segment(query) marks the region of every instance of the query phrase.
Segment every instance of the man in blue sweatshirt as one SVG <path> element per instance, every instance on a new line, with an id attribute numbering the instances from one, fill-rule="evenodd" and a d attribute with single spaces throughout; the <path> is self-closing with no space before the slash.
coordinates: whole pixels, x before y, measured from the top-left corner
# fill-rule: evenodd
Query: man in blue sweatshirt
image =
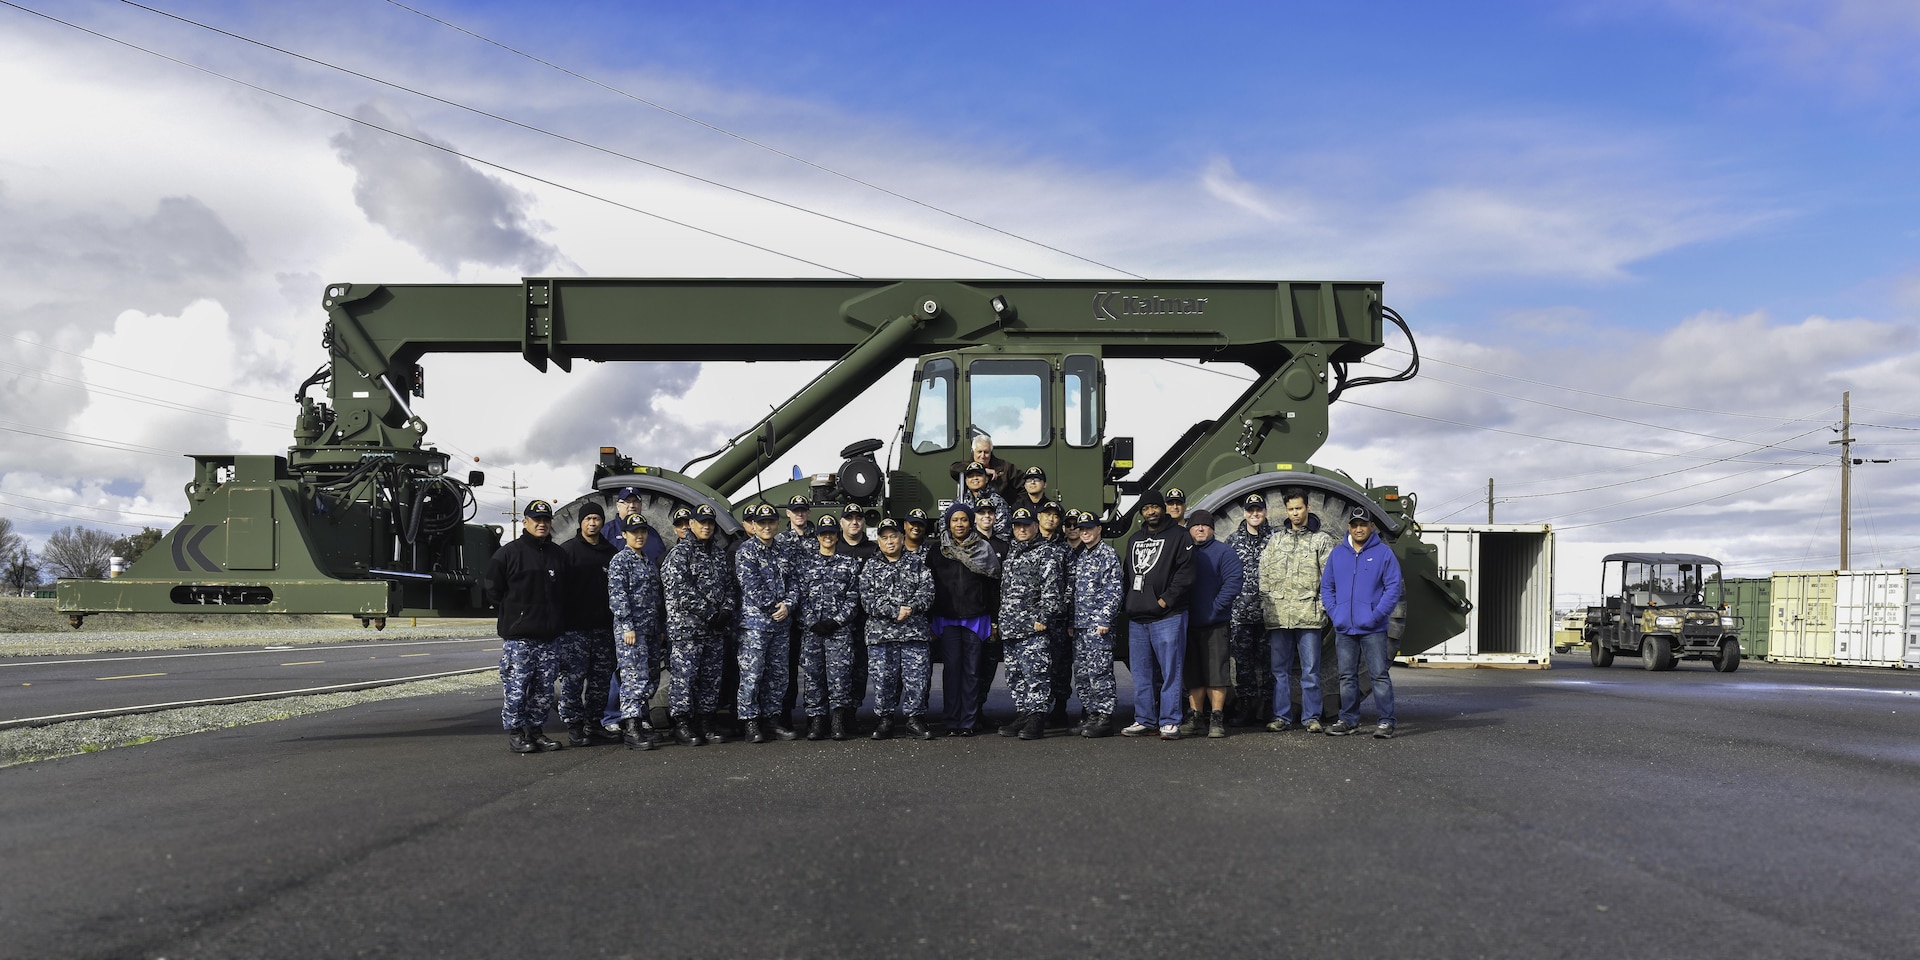
<path id="1" fill-rule="evenodd" d="M 1357 675 L 1362 657 L 1372 682 L 1372 695 L 1380 717 L 1373 737 L 1390 740 L 1396 727 L 1389 669 L 1393 650 L 1387 630 L 1390 615 L 1403 595 L 1403 580 L 1397 558 L 1376 533 L 1365 507 L 1355 507 L 1349 515 L 1347 540 L 1331 550 L 1321 580 L 1321 599 L 1333 626 L 1341 689 L 1340 718 L 1325 731 L 1331 736 L 1347 736 L 1359 728 L 1360 693 Z"/>
<path id="2" fill-rule="evenodd" d="M 1188 690 L 1188 712 L 1180 732 L 1185 737 L 1204 732 L 1210 739 L 1227 736 L 1224 713 L 1227 695 L 1233 684 L 1230 619 L 1243 590 L 1244 567 L 1237 551 L 1213 535 L 1215 520 L 1209 510 L 1198 509 L 1187 517 L 1187 528 L 1194 545 L 1194 574 L 1189 603 L 1189 620 L 1183 678 Z"/>

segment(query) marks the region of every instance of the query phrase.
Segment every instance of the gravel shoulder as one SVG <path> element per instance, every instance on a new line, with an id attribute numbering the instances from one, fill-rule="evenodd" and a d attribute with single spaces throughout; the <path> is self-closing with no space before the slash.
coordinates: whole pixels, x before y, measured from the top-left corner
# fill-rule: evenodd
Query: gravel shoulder
<path id="1" fill-rule="evenodd" d="M 342 616 L 204 615 L 105 614 L 89 617 L 81 630 L 71 628 L 49 600 L 0 598 L 0 657 L 49 656 L 280 644 L 299 645 L 491 636 L 495 625 L 492 619 L 390 619 L 384 631 L 361 627 L 358 618 Z"/>
<path id="2" fill-rule="evenodd" d="M 45 726 L 0 731 L 0 768 L 157 741 L 161 739 L 307 715 L 371 702 L 499 686 L 499 677 L 490 670 L 472 674 L 390 685 L 371 689 L 186 708 L 142 714 L 79 720 Z"/>

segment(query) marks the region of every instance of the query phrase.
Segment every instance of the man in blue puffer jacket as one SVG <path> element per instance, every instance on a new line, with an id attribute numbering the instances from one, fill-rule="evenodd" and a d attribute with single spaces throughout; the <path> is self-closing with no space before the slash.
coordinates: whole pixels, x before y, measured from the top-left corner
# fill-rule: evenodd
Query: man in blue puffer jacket
<path id="1" fill-rule="evenodd" d="M 1320 583 L 1322 601 L 1334 629 L 1341 691 L 1341 707 L 1338 721 L 1325 731 L 1332 736 L 1345 736 L 1359 729 L 1359 692 L 1358 672 L 1362 656 L 1372 683 L 1372 693 L 1379 716 L 1374 738 L 1391 739 L 1395 728 L 1392 687 L 1388 672 L 1392 657 L 1391 641 L 1387 633 L 1389 617 L 1403 595 L 1403 580 L 1398 562 L 1391 550 L 1377 535 L 1365 507 L 1355 507 L 1348 518 L 1348 540 L 1331 550 Z"/>

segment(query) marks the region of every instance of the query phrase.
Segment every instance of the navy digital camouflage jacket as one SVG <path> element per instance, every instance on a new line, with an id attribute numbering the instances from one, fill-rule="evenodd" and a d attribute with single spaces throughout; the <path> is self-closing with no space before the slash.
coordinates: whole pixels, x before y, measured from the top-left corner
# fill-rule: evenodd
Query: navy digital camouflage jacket
<path id="1" fill-rule="evenodd" d="M 745 543 L 735 554 L 736 575 L 739 584 L 742 626 L 751 629 L 765 629 L 776 625 L 773 615 L 780 604 L 787 603 L 790 613 L 797 603 L 797 579 L 790 574 L 788 562 L 776 544 L 763 543 L 756 538 Z"/>
<path id="2" fill-rule="evenodd" d="M 1017 639 L 1035 634 L 1034 623 L 1054 623 L 1065 608 L 1066 594 L 1063 569 L 1058 551 L 1041 540 L 1013 541 L 1001 566 L 1001 594 L 997 627 L 1002 639 Z"/>
<path id="3" fill-rule="evenodd" d="M 715 613 L 733 613 L 737 600 L 730 551 L 717 536 L 704 542 L 690 534 L 674 546 L 663 561 L 661 573 L 669 633 L 677 635 L 706 629 L 709 621 Z"/>
<path id="4" fill-rule="evenodd" d="M 866 642 L 870 645 L 891 642 L 925 641 L 931 639 L 928 613 L 933 601 L 934 585 L 931 573 L 919 555 L 905 552 L 899 560 L 890 562 L 881 556 L 865 562 L 860 576 L 859 591 L 861 602 L 867 614 Z M 912 608 L 913 612 L 905 621 L 896 621 L 899 611 L 903 606 Z"/>
<path id="5" fill-rule="evenodd" d="M 851 554 L 838 552 L 831 556 L 822 555 L 816 550 L 805 562 L 804 572 L 800 575 L 799 608 L 801 629 L 810 629 L 814 623 L 829 619 L 836 621 L 845 629 L 854 622 L 858 606 L 858 585 L 862 562 Z"/>
<path id="6" fill-rule="evenodd" d="M 607 575 L 609 604 L 614 620 L 614 629 L 618 639 L 630 630 L 642 638 L 659 637 L 662 625 L 662 588 L 660 572 L 642 553 L 623 548 L 609 563 Z"/>
<path id="7" fill-rule="evenodd" d="M 1069 581 L 1071 585 L 1072 626 L 1076 633 L 1090 634 L 1101 628 L 1113 625 L 1122 594 L 1120 567 L 1117 551 L 1103 540 L 1089 547 L 1075 549 L 1069 560 Z"/>

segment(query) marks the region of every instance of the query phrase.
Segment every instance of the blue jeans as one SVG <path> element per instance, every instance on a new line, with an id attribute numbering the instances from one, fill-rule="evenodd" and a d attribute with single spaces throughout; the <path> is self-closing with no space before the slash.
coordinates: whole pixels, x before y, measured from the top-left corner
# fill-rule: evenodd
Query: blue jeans
<path id="1" fill-rule="evenodd" d="M 1358 672 L 1362 657 L 1372 683 L 1372 694 L 1381 724 L 1391 726 L 1395 724 L 1392 686 L 1388 673 L 1392 658 L 1392 642 L 1384 632 L 1364 635 L 1336 634 L 1335 641 L 1342 699 L 1339 720 L 1358 726 L 1361 695 L 1358 682 Z"/>
<path id="2" fill-rule="evenodd" d="M 1270 664 L 1274 679 L 1272 697 L 1274 717 L 1289 719 L 1292 711 L 1292 693 L 1289 672 L 1297 659 L 1300 671 L 1301 702 L 1297 722 L 1303 724 L 1308 720 L 1320 718 L 1323 704 L 1320 683 L 1320 658 L 1322 646 L 1321 629 L 1276 628 L 1269 631 Z"/>
<path id="3" fill-rule="evenodd" d="M 1129 630 L 1130 668 L 1135 684 L 1134 707 L 1135 722 L 1150 726 L 1178 725 L 1183 721 L 1185 702 L 1183 677 L 1188 616 L 1185 610 L 1154 621 L 1131 620 Z"/>

